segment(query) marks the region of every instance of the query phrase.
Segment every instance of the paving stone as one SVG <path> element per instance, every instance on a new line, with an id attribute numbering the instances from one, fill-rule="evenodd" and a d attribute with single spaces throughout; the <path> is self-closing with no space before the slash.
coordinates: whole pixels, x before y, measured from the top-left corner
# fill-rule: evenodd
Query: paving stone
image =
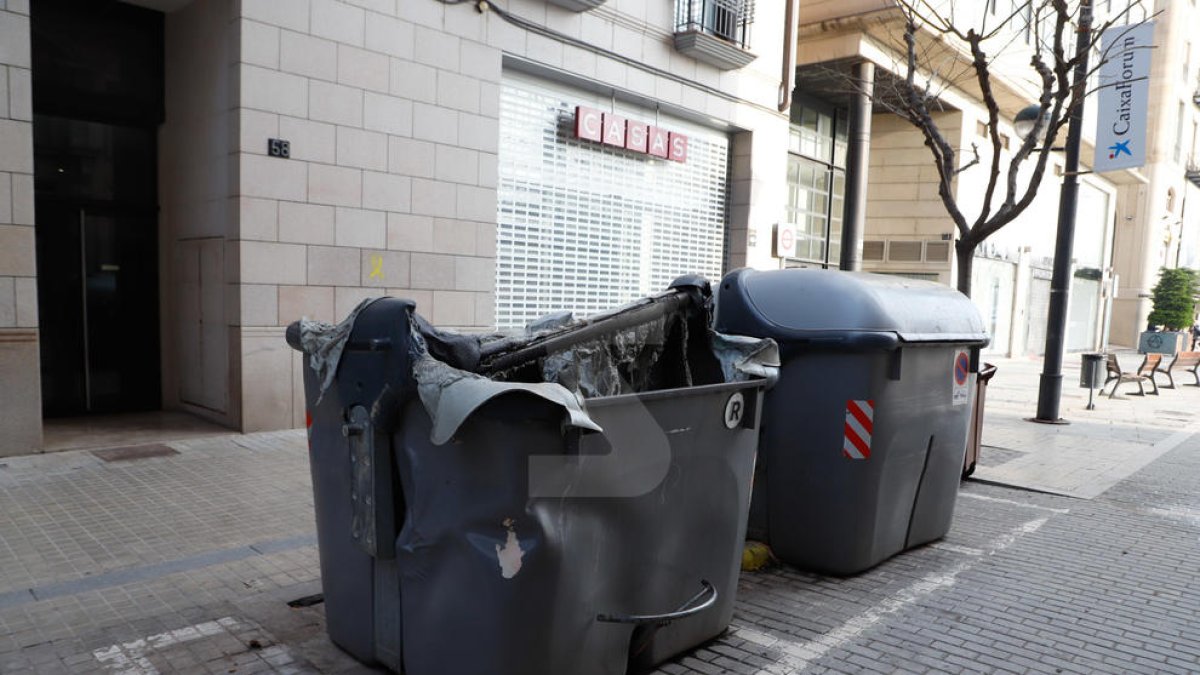
<path id="1" fill-rule="evenodd" d="M 1076 499 L 967 482 L 957 503 L 955 523 L 943 544 L 910 550 L 853 579 L 832 578 L 780 566 L 742 575 L 732 629 L 712 643 L 659 668 L 663 674 L 873 672 L 1196 672 L 1200 665 L 1200 592 L 1196 543 L 1200 536 L 1200 439 L 1192 437 L 1091 499 Z M 65 453 L 52 457 L 8 459 L 0 477 L 0 673 L 94 672 L 102 667 L 96 653 L 113 648 L 135 652 L 154 635 L 173 635 L 171 644 L 144 654 L 161 672 L 368 672 L 324 640 L 323 606 L 292 610 L 285 602 L 320 590 L 307 451 L 303 431 L 172 442 L 178 455 L 105 463 Z M 213 634 L 185 640 L 189 628 L 215 625 Z"/>

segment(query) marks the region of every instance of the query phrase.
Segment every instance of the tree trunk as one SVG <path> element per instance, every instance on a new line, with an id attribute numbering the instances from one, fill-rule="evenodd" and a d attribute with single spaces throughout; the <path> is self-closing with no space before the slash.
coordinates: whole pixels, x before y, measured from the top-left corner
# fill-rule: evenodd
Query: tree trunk
<path id="1" fill-rule="evenodd" d="M 974 259 L 974 252 L 977 244 L 967 242 L 961 239 L 955 241 L 955 248 L 957 267 L 957 288 L 960 292 L 969 297 L 971 296 L 973 261 Z"/>

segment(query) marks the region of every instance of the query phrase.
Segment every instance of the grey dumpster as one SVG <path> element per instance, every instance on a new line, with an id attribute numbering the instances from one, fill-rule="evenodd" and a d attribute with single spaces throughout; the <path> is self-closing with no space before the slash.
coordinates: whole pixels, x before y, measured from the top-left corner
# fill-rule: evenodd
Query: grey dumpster
<path id="1" fill-rule="evenodd" d="M 455 341 L 423 324 L 410 301 L 381 298 L 357 313 L 332 377 L 309 366 L 333 353 L 328 344 L 306 343 L 294 323 L 288 342 L 305 350 L 310 452 L 328 630 L 333 641 L 356 658 L 413 675 L 441 673 L 534 675 L 617 674 L 644 669 L 720 634 L 731 620 L 753 470 L 762 380 L 726 382 L 715 359 L 679 369 L 705 335 L 707 307 L 690 310 L 691 333 L 682 324 L 659 331 L 633 328 L 645 340 L 661 339 L 651 379 L 682 386 L 595 397 L 577 409 L 562 386 L 481 377 L 487 361 L 470 341 Z M 523 372 L 509 360 L 504 368 L 507 378 Z M 533 370 L 552 371 L 547 357 Z M 626 362 L 620 378 L 636 377 Z M 673 381 L 676 376 L 692 380 L 693 387 Z"/>
<path id="2" fill-rule="evenodd" d="M 782 365 L 779 382 L 765 397 L 750 527 L 752 534 L 766 539 L 779 559 L 799 567 L 844 576 L 862 571 L 903 550 L 944 536 L 950 526 L 968 437 L 978 351 L 988 340 L 976 308 L 965 296 L 941 284 L 889 276 L 810 269 L 796 269 L 760 272 L 742 269 L 725 276 L 717 297 L 715 327 L 718 332 L 773 338 L 779 343 Z"/>

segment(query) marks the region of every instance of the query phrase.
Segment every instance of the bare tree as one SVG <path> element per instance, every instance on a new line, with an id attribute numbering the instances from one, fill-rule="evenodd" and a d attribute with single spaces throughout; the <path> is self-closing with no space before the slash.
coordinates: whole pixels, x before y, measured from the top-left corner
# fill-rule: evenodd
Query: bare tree
<path id="1" fill-rule="evenodd" d="M 1074 50 L 1081 8 L 1081 0 L 1019 0 L 999 16 L 984 8 L 968 27 L 956 19 L 951 0 L 895 0 L 903 19 L 902 35 L 890 37 L 903 45 L 902 78 L 875 89 L 875 102 L 908 121 L 922 134 L 937 169 L 939 197 L 956 228 L 957 289 L 970 296 L 974 253 L 982 242 L 1018 217 L 1033 201 L 1041 184 L 1056 137 L 1066 125 L 1072 112 L 1082 106 L 1088 92 L 1087 77 L 1077 82 L 1071 77 L 1079 59 Z M 1028 35 L 1030 57 L 1026 80 L 1042 112 L 1034 128 L 1005 162 L 1006 142 L 1000 131 L 1001 109 L 996 90 L 1000 77 L 1013 81 L 1015 73 L 993 71 L 996 57 L 1023 39 Z M 974 143 L 966 159 L 943 132 L 935 117 L 944 108 L 939 96 L 950 86 L 974 90 L 987 112 L 987 146 L 982 150 Z M 954 190 L 955 177 L 967 168 L 981 164 L 987 167 L 987 180 L 978 213 L 967 214 Z M 1098 35 L 1126 23 L 1130 10 L 1140 5 L 1140 0 L 1132 0 L 1124 9 L 1093 27 L 1093 44 L 1098 44 Z M 1105 62 L 1107 54 L 1100 54 L 1089 74 Z M 990 7 L 990 3 L 973 1 L 969 4 Z"/>

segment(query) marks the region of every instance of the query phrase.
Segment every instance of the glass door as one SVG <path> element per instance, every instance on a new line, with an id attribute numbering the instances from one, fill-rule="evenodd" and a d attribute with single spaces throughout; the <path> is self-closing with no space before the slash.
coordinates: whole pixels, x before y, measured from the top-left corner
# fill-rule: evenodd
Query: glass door
<path id="1" fill-rule="evenodd" d="M 42 369 L 44 412 L 49 416 L 120 412 L 157 409 L 160 404 L 157 293 L 157 249 L 154 217 L 123 209 L 94 207 L 84 208 L 43 202 L 37 206 L 39 215 L 38 258 L 42 337 Z"/>

